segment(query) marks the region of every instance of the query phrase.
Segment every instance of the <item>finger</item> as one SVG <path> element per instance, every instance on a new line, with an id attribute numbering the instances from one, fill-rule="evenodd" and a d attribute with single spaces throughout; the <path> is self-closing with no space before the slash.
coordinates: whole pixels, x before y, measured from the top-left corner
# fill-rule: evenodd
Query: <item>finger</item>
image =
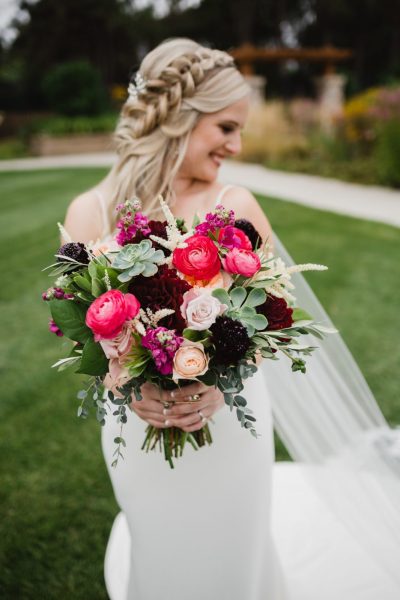
<path id="1" fill-rule="evenodd" d="M 205 422 L 202 418 L 208 418 L 208 414 L 203 411 L 197 412 L 191 413 L 191 414 L 175 418 L 170 418 L 171 423 L 175 426 L 180 428 L 189 427 L 195 425 L 199 425 L 204 426 Z"/>
<path id="2" fill-rule="evenodd" d="M 163 390 L 157 386 L 146 381 L 141 387 L 141 391 L 144 398 L 149 399 L 156 401 L 162 402 L 171 401 L 172 397 L 172 391 Z"/>
<path id="3" fill-rule="evenodd" d="M 212 404 L 212 398 L 207 392 L 201 396 L 201 400 L 197 402 L 193 402 L 187 401 L 183 403 L 178 404 L 174 404 L 169 411 L 170 416 L 180 416 L 189 414 L 199 410 L 202 410 Z"/>
<path id="4" fill-rule="evenodd" d="M 164 406 L 161 402 L 154 400 L 147 399 L 143 398 L 144 399 L 137 401 L 133 401 L 130 406 L 136 411 L 148 411 L 157 413 L 162 414 Z"/>
<path id="5" fill-rule="evenodd" d="M 204 384 L 199 382 L 185 386 L 186 387 L 176 388 L 173 392 L 173 399 L 181 399 L 185 397 L 189 397 L 190 395 L 201 394 L 205 392 L 209 387 Z"/>

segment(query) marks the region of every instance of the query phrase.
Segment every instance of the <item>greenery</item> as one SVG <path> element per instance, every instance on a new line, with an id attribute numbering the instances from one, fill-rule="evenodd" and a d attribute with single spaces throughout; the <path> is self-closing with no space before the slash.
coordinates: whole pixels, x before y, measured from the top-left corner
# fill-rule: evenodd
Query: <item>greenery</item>
<path id="1" fill-rule="evenodd" d="M 72 134 L 81 134 L 106 133 L 114 131 L 118 114 L 112 113 L 106 113 L 96 116 L 92 116 L 68 117 L 70 118 L 56 116 L 44 119 L 40 119 L 33 123 L 31 129 L 33 133 L 38 133 L 47 134 L 55 136 L 62 136 Z"/>
<path id="2" fill-rule="evenodd" d="M 59 114 L 71 117 L 76 116 L 96 116 L 103 112 L 107 106 L 106 93 L 99 72 L 85 60 L 65 62 L 52 68 L 45 76 L 42 83 L 43 91 L 45 97 L 49 108 Z"/>
<path id="3" fill-rule="evenodd" d="M 385 185 L 400 187 L 400 120 L 392 120 L 382 124 L 375 151 L 375 155 L 379 178 Z"/>
<path id="4" fill-rule="evenodd" d="M 60 340 L 47 331 L 48 308 L 40 297 L 51 281 L 41 270 L 48 264 L 59 243 L 56 222 L 62 220 L 67 206 L 73 197 L 94 185 L 106 172 L 102 169 L 66 169 L 0 174 L 2 236 L 0 241 L 3 264 L 1 294 L 3 325 L 0 350 L 3 395 L 0 406 L 0 448 L 1 463 L 0 502 L 2 518 L 0 524 L 0 596 L 6 598 L 69 598 L 86 600 L 107 598 L 103 582 L 103 560 L 106 543 L 117 508 L 100 448 L 100 429 L 95 420 L 82 421 L 75 416 L 79 405 L 76 393 L 82 385 L 77 376 L 68 370 L 61 374 L 50 368 L 60 355 Z M 319 211 L 270 198 L 260 198 L 261 204 L 276 230 L 298 263 L 313 261 L 329 265 L 328 272 L 306 274 L 308 279 L 344 337 L 364 373 L 388 420 L 394 424 L 400 422 L 398 367 L 400 356 L 398 334 L 400 319 L 395 283 L 400 277 L 398 254 L 400 232 L 396 228 Z M 285 457 L 283 447 L 278 444 L 278 457 Z"/>

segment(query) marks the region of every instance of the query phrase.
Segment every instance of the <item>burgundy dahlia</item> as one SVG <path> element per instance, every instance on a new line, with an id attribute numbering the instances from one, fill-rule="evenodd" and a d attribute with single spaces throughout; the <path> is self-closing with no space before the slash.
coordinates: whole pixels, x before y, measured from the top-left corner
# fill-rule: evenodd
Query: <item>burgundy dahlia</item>
<path id="1" fill-rule="evenodd" d="M 290 327 L 293 323 L 292 315 L 293 309 L 289 307 L 284 299 L 273 296 L 267 296 L 266 302 L 256 308 L 257 312 L 264 315 L 268 321 L 267 330 L 278 330 Z"/>
<path id="2" fill-rule="evenodd" d="M 167 223 L 166 221 L 163 222 L 155 220 L 151 220 L 146 224 L 149 230 L 148 234 L 142 230 L 137 231 L 135 235 L 129 240 L 124 243 L 136 244 L 140 243 L 143 239 L 149 239 L 150 235 L 154 235 L 164 239 L 167 239 L 166 227 Z M 151 240 L 154 248 L 157 249 L 162 249 L 165 255 L 168 256 L 171 252 L 157 243 Z"/>
<path id="3" fill-rule="evenodd" d="M 210 328 L 212 335 L 212 341 L 216 350 L 215 357 L 217 362 L 221 364 L 237 364 L 245 355 L 250 345 L 250 339 L 245 328 L 240 322 L 229 317 L 219 316 Z"/>
<path id="4" fill-rule="evenodd" d="M 246 219 L 239 219 L 235 221 L 234 226 L 242 231 L 246 234 L 250 241 L 252 245 L 252 249 L 255 250 L 259 247 L 261 241 L 261 237 L 251 222 Z"/>
<path id="5" fill-rule="evenodd" d="M 175 269 L 169 269 L 166 265 L 162 265 L 159 269 L 157 274 L 152 277 L 137 276 L 130 284 L 129 292 L 134 294 L 139 301 L 143 309 L 150 308 L 154 313 L 158 310 L 166 308 L 173 309 L 175 313 L 165 317 L 159 321 L 159 325 L 171 330 L 174 329 L 180 334 L 187 325 L 181 313 L 180 308 L 183 302 L 183 294 L 192 287 L 189 283 L 178 276 Z"/>

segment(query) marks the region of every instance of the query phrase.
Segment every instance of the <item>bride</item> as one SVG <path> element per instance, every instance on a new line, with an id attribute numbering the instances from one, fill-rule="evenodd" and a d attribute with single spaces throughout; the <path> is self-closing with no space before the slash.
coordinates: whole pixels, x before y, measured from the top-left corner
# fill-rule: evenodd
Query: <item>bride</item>
<path id="1" fill-rule="evenodd" d="M 399 487 L 399 451 L 396 458 L 397 439 L 387 425 L 347 349 L 339 338 L 324 344 L 306 376 L 291 373 L 286 363 L 263 364 L 255 376 L 246 382 L 244 393 L 257 417 L 260 438 L 256 440 L 239 426 L 217 389 L 195 382 L 180 393 L 161 392 L 149 383 L 142 386 L 143 400 L 133 402 L 124 435 L 128 445 L 116 469 L 109 467 L 119 426 L 110 416 L 102 430 L 102 447 L 120 511 L 113 526 L 106 554 L 105 579 L 111 600 L 331 600 L 393 600 L 400 597 L 400 583 L 397 566 L 400 546 Z M 162 193 L 175 215 L 190 224 L 197 213 L 201 219 L 219 203 L 254 224 L 263 239 L 275 239 L 276 251 L 290 261 L 253 195 L 244 188 L 220 185 L 217 174 L 222 161 L 241 152 L 241 134 L 249 108 L 249 88 L 228 54 L 208 49 L 186 38 L 165 41 L 145 57 L 133 81 L 116 130 L 118 161 L 103 181 L 71 202 L 64 225 L 70 236 L 77 241 L 110 240 L 116 227 L 116 205 L 126 198 L 140 197 L 144 212 L 154 218 L 161 218 L 155 198 Z M 147 423 L 161 428 L 176 426 L 190 433 L 200 428 L 210 419 L 214 443 L 197 452 L 188 447 L 172 472 L 157 453 L 145 454 L 140 448 Z M 329 320 L 302 278 L 298 277 L 299 303 L 319 319 Z M 274 466 L 273 421 L 296 463 Z M 174 400 L 197 395 L 199 402 L 174 405 Z"/>

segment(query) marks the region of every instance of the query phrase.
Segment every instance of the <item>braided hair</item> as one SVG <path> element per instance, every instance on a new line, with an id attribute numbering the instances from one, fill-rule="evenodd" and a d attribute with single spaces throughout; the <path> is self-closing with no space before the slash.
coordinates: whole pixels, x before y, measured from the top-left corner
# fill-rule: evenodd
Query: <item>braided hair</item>
<path id="1" fill-rule="evenodd" d="M 245 96 L 250 91 L 242 76 L 236 68 L 232 57 L 223 51 L 206 48 L 189 39 L 178 38 L 164 41 L 144 58 L 140 67 L 140 73 L 146 82 L 145 88 L 137 96 L 129 96 L 122 109 L 114 138 L 119 159 L 109 175 L 113 180 L 114 197 L 110 199 L 110 216 L 111 226 L 115 224 L 115 204 L 135 195 L 139 197 L 147 214 L 158 213 L 157 196 L 162 193 L 168 202 L 173 203 L 172 182 L 183 160 L 190 134 L 201 114 L 215 112 L 224 108 Z"/>

